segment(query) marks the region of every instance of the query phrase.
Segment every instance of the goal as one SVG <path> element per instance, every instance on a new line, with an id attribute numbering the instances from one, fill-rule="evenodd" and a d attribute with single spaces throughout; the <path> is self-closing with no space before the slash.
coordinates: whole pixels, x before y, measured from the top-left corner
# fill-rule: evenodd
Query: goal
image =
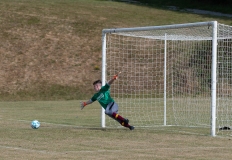
<path id="1" fill-rule="evenodd" d="M 102 81 L 104 85 L 117 71 L 122 71 L 118 80 L 111 87 L 111 95 L 119 105 L 120 114 L 130 119 L 131 123 L 137 127 L 174 126 L 209 128 L 211 136 L 222 135 L 230 135 L 232 128 L 232 26 L 220 24 L 216 21 L 203 22 L 158 26 L 154 26 L 130 28 L 104 29 L 102 32 Z M 102 111 L 102 127 L 114 127 L 119 125 L 104 115 L 104 108 Z"/>

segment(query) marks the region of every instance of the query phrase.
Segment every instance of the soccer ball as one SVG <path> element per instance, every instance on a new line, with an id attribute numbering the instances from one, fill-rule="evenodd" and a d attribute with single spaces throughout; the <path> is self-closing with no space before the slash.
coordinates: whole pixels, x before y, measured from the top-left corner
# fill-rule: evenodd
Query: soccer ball
<path id="1" fill-rule="evenodd" d="M 38 129 L 40 126 L 40 122 L 37 120 L 33 120 L 31 123 L 31 127 L 34 129 Z"/>

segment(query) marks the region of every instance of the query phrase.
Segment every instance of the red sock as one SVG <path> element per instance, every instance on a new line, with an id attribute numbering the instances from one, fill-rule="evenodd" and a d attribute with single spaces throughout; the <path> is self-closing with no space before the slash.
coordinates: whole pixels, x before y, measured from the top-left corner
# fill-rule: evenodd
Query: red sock
<path id="1" fill-rule="evenodd" d="M 120 119 L 118 120 L 124 121 L 124 118 L 122 117 L 118 114 L 114 112 L 112 115 L 115 119 Z"/>

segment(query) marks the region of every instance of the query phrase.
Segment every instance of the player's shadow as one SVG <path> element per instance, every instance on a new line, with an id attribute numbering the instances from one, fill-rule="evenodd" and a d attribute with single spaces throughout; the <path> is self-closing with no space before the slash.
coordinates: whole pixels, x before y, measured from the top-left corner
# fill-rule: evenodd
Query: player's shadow
<path id="1" fill-rule="evenodd" d="M 76 129 L 90 130 L 99 131 L 117 131 L 118 130 L 119 131 L 128 130 L 130 129 L 122 127 L 118 128 L 108 128 L 94 127 L 73 127 Z"/>

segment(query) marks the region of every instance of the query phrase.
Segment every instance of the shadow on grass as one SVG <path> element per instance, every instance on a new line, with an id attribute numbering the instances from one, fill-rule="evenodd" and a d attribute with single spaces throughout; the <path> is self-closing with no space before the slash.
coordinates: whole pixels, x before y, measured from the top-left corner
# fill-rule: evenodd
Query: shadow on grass
<path id="1" fill-rule="evenodd" d="M 214 11 L 214 12 L 231 13 L 232 15 L 232 11 L 231 8 L 232 2 L 227 1 L 226 3 L 225 1 L 222 3 L 217 3 L 205 0 L 199 1 L 201 0 L 196 1 L 188 0 L 171 0 L 173 1 L 167 0 L 113 0 L 119 2 L 129 3 L 137 5 L 144 5 L 152 7 L 164 8 L 168 6 L 175 6 L 181 9 L 188 8 L 200 9 L 205 10 Z"/>
<path id="2" fill-rule="evenodd" d="M 167 0 L 120 0 L 111 0 L 117 2 L 127 3 L 135 5 L 145 6 L 159 9 L 172 10 L 172 11 L 188 13 L 196 14 L 201 15 L 205 17 L 219 17 L 226 20 L 227 19 L 231 19 L 232 10 L 231 9 L 232 2 L 227 2 L 216 4 L 214 2 L 210 3 L 207 1 L 202 1 L 182 0 L 171 0 L 173 1 Z M 96 0 L 99 1 L 110 1 L 108 0 Z"/>
<path id="3" fill-rule="evenodd" d="M 131 131 L 127 128 L 121 128 L 123 127 L 119 128 L 108 128 L 94 127 L 74 127 L 72 128 L 79 129 L 87 130 L 98 131 L 128 131 L 126 130 Z"/>

